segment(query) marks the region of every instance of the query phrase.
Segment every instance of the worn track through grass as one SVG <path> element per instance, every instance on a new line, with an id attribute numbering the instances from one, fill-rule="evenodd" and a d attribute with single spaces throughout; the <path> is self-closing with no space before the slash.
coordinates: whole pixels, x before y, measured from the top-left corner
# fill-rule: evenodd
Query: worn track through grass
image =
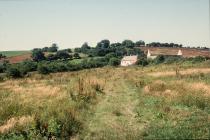
<path id="1" fill-rule="evenodd" d="M 117 83 L 119 84 L 115 84 L 115 82 L 110 82 L 109 84 L 113 86 L 107 86 L 113 88 L 108 89 L 105 91 L 106 93 L 103 98 L 97 106 L 96 105 L 95 111 L 93 117 L 89 119 L 88 125 L 87 134 L 84 139 L 106 139 L 110 137 L 110 139 L 136 139 L 137 136 L 143 127 L 142 125 L 137 122 L 139 121 L 135 118 L 136 114 L 134 110 L 136 106 L 138 103 L 138 93 L 134 88 L 130 87 L 126 80 L 119 79 Z"/>

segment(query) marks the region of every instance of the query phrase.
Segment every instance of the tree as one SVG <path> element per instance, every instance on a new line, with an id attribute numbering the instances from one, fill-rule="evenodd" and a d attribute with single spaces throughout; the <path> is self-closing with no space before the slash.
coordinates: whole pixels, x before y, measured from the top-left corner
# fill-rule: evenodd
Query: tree
<path id="1" fill-rule="evenodd" d="M 69 53 L 72 53 L 72 50 L 69 48 L 65 50 Z"/>
<path id="2" fill-rule="evenodd" d="M 51 45 L 52 46 L 48 48 L 48 52 L 57 52 L 59 47 L 58 47 L 56 43 L 54 43 Z"/>
<path id="3" fill-rule="evenodd" d="M 134 45 L 133 41 L 129 40 L 124 40 L 122 43 L 123 46 L 127 48 L 134 48 L 135 44 Z"/>
<path id="4" fill-rule="evenodd" d="M 112 52 L 113 53 L 106 54 L 105 58 L 107 58 L 105 59 L 109 61 L 111 58 L 116 57 L 116 54 Z"/>
<path id="5" fill-rule="evenodd" d="M 59 59 L 68 59 L 68 58 L 72 59 L 72 56 L 66 51 L 58 51 L 56 54 L 56 58 Z"/>
<path id="6" fill-rule="evenodd" d="M 31 56 L 34 61 L 38 62 L 46 59 L 44 55 L 44 54 L 41 49 L 33 49 L 32 54 L 32 56 Z"/>
<path id="7" fill-rule="evenodd" d="M 74 52 L 81 53 L 82 51 L 82 49 L 80 48 L 76 48 L 75 47 Z"/>
<path id="8" fill-rule="evenodd" d="M 74 53 L 73 57 L 74 55 L 74 58 L 79 59 L 81 58 L 79 54 L 80 53 Z"/>
<path id="9" fill-rule="evenodd" d="M 0 53 L 0 59 L 5 58 L 6 58 L 6 56 Z"/>
<path id="10" fill-rule="evenodd" d="M 141 40 L 140 40 L 135 43 L 135 47 L 138 47 L 145 46 L 145 42 Z"/>
<path id="11" fill-rule="evenodd" d="M 42 49 L 43 52 L 48 52 L 49 47 L 48 49 L 48 47 L 45 47 L 43 48 Z"/>
<path id="12" fill-rule="evenodd" d="M 54 54 L 49 54 L 46 59 L 49 61 L 52 61 L 57 59 L 57 56 Z"/>
<path id="13" fill-rule="evenodd" d="M 103 40 L 98 43 L 97 44 L 96 48 L 103 48 L 103 49 L 111 47 L 110 46 L 110 41 L 108 40 Z"/>
<path id="14" fill-rule="evenodd" d="M 87 44 L 89 43 L 85 42 L 81 47 L 81 49 L 85 49 L 84 50 L 92 48 Z"/>
<path id="15" fill-rule="evenodd" d="M 118 66 L 120 63 L 120 59 L 114 57 L 109 60 L 109 65 L 114 66 Z"/>
<path id="16" fill-rule="evenodd" d="M 0 63 L 0 73 L 3 73 L 5 70 L 4 66 L 2 66 L 4 65 Z"/>

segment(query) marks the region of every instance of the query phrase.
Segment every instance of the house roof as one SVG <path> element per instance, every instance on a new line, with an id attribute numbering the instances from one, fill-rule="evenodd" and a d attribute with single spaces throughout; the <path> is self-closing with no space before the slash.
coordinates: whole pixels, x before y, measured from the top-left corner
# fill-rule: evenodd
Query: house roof
<path id="1" fill-rule="evenodd" d="M 149 50 L 151 55 L 153 56 L 162 55 L 169 55 L 174 56 L 178 54 L 178 50 L 169 50 L 171 51 L 163 50 L 154 50 L 156 51 L 152 50 Z"/>
<path id="2" fill-rule="evenodd" d="M 177 55 L 179 50 L 181 50 L 183 58 L 184 57 L 188 57 L 186 58 L 199 56 L 208 57 L 210 58 L 210 51 L 208 50 L 201 50 L 189 48 L 173 48 L 157 47 L 141 47 L 140 50 L 141 48 L 142 52 L 143 50 L 146 55 L 149 49 L 152 56 L 157 55 Z"/>
<path id="3" fill-rule="evenodd" d="M 123 61 L 136 61 L 138 56 L 136 55 L 134 56 L 124 56 L 122 60 Z"/>

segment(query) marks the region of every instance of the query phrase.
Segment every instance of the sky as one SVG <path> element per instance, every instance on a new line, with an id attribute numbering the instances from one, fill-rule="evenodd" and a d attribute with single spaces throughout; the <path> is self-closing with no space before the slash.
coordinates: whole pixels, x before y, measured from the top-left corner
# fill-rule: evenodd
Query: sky
<path id="1" fill-rule="evenodd" d="M 0 51 L 9 50 L 29 50 L 35 48 L 41 48 L 47 46 L 51 46 L 52 43 L 57 43 L 60 48 L 71 48 L 80 47 L 84 42 L 88 42 L 90 46 L 95 46 L 97 42 L 104 39 L 108 39 L 112 42 L 121 42 L 126 39 L 130 39 L 134 41 L 143 40 L 147 43 L 154 42 L 170 43 L 171 42 L 182 44 L 185 46 L 205 46 L 210 48 L 210 39 L 209 0 L 0 0 Z"/>

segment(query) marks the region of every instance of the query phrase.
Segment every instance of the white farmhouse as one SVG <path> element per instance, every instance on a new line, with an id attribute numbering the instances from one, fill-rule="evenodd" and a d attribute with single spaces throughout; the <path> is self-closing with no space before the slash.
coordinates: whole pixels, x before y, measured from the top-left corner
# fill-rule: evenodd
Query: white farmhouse
<path id="1" fill-rule="evenodd" d="M 121 66 L 128 66 L 133 65 L 137 62 L 138 58 L 138 56 L 136 55 L 134 56 L 124 56 L 122 60 L 121 61 Z"/>

